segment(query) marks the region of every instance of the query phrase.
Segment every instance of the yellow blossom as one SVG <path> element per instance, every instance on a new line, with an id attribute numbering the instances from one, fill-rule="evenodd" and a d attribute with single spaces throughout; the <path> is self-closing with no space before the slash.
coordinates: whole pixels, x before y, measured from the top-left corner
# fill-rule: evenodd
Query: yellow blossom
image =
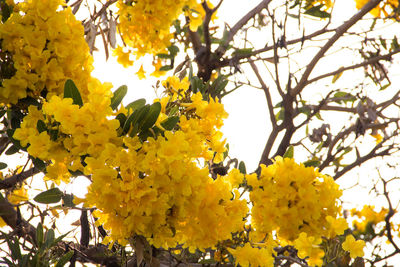
<path id="1" fill-rule="evenodd" d="M 345 242 L 343 242 L 342 247 L 344 250 L 349 252 L 351 258 L 362 257 L 364 256 L 364 251 L 363 251 L 365 244 L 366 243 L 362 240 L 358 240 L 356 241 L 354 237 L 351 235 L 347 235 L 346 238 Z"/>

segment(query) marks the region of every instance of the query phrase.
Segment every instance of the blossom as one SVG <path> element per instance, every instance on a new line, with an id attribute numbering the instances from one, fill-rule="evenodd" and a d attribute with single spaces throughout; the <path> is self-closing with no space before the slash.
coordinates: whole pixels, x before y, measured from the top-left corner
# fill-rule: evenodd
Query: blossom
<path id="1" fill-rule="evenodd" d="M 343 242 L 342 247 L 344 250 L 349 252 L 351 258 L 362 257 L 364 256 L 364 252 L 363 250 L 365 246 L 365 242 L 362 240 L 358 240 L 356 241 L 354 237 L 351 235 L 347 235 L 346 238 L 345 242 Z"/>

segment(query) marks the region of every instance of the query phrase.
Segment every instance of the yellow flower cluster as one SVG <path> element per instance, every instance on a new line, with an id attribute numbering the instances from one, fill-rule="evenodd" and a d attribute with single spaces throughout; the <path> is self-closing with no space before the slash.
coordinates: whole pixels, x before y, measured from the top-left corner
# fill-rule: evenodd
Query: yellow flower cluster
<path id="1" fill-rule="evenodd" d="M 93 79 L 89 85 L 88 101 L 81 106 L 75 105 L 72 99 L 55 96 L 43 104 L 43 108 L 29 107 L 29 112 L 15 133 L 14 138 L 20 141 L 22 146 L 28 146 L 27 150 L 30 155 L 52 163 L 47 168 L 46 177 L 57 182 L 62 181 L 68 182 L 69 172 L 79 170 L 92 179 L 84 205 L 97 208 L 98 223 L 110 231 L 110 240 L 124 244 L 132 236 L 141 235 L 147 238 L 157 247 L 174 247 L 179 243 L 191 249 L 203 249 L 215 246 L 218 242 L 231 238 L 231 234 L 243 230 L 243 218 L 247 216 L 248 209 L 246 201 L 239 199 L 240 194 L 235 188 L 244 179 L 238 170 L 233 170 L 225 177 L 220 177 L 214 180 L 210 177 L 208 167 L 200 168 L 198 162 L 211 159 L 215 148 L 222 152 L 223 143 L 215 135 L 222 124 L 222 119 L 225 115 L 222 104 L 213 100 L 209 102 L 199 99 L 180 108 L 183 115 L 176 131 L 164 131 L 162 135 L 140 140 L 138 136 L 119 136 L 119 120 L 109 118 L 113 115 L 110 105 L 111 93 L 109 84 L 103 84 Z M 180 81 L 170 77 L 168 86 L 177 86 L 175 92 L 188 88 L 187 79 Z M 160 117 L 166 118 L 167 114 L 163 113 Z M 160 103 L 166 103 L 165 99 L 161 99 Z M 172 96 L 166 96 L 167 102 Z M 120 108 L 124 112 L 128 112 L 125 108 Z"/>
<path id="2" fill-rule="evenodd" d="M 351 235 L 347 235 L 346 238 L 345 242 L 343 242 L 342 247 L 344 250 L 349 252 L 351 258 L 362 257 L 364 256 L 364 252 L 363 250 L 365 246 L 365 242 L 362 240 L 358 240 L 356 241 L 354 237 Z"/>
<path id="3" fill-rule="evenodd" d="M 229 249 L 229 252 L 234 256 L 236 265 L 239 265 L 245 267 L 253 266 L 266 267 L 270 267 L 274 265 L 273 251 L 271 245 L 266 248 L 262 248 L 252 247 L 250 243 L 246 243 L 243 247 L 239 247 L 235 249 Z"/>
<path id="4" fill-rule="evenodd" d="M 399 0 L 385 0 L 380 3 L 380 4 L 370 11 L 370 14 L 378 18 L 392 18 L 397 20 L 400 19 L 400 15 L 398 11 L 399 5 Z M 356 8 L 360 10 L 363 6 L 369 2 L 369 0 L 355 0 L 356 2 Z"/>
<path id="5" fill-rule="evenodd" d="M 15 73 L 12 77 L 8 77 L 0 82 L 0 103 L 15 104 L 18 100 L 28 96 L 36 98 L 47 93 L 48 100 L 52 95 L 60 95 L 63 91 L 65 81 L 69 78 L 74 80 L 81 90 L 83 97 L 87 95 L 87 84 L 92 68 L 92 59 L 89 53 L 89 49 L 84 39 L 84 32 L 82 24 L 75 18 L 71 11 L 62 0 L 30 0 L 18 4 L 14 7 L 14 11 L 6 22 L 0 25 L 1 50 L 11 54 L 14 65 Z M 59 10 L 60 5 L 65 9 Z"/>
<path id="6" fill-rule="evenodd" d="M 299 236 L 294 242 L 294 245 L 298 251 L 298 256 L 301 258 L 309 257 L 307 260 L 308 265 L 313 266 L 322 266 L 323 262 L 322 258 L 324 255 L 324 251 L 318 245 L 322 242 L 322 238 L 317 238 L 313 236 L 309 236 L 304 232 L 302 232 Z"/>
<path id="7" fill-rule="evenodd" d="M 61 181 L 68 182 L 70 177 L 69 170 L 74 171 L 83 171 L 83 167 L 81 163 L 81 157 L 89 154 L 96 157 L 105 149 L 105 145 L 111 142 L 118 143 L 117 133 L 116 129 L 120 126 L 118 120 L 110 120 L 106 117 L 112 115 L 112 111 L 110 107 L 110 101 L 112 94 L 110 90 L 111 84 L 102 84 L 96 79 L 91 79 L 88 85 L 89 94 L 87 96 L 88 101 L 81 107 L 73 104 L 72 98 L 66 98 L 62 99 L 58 96 L 53 96 L 49 101 L 44 103 L 41 111 L 36 106 L 29 106 L 28 114 L 24 119 L 20 128 L 16 129 L 13 137 L 21 142 L 22 147 L 28 146 L 27 150 L 29 154 L 42 160 L 53 162 L 47 168 L 47 172 L 46 177 L 58 183 Z M 38 127 L 38 121 L 42 121 L 44 129 L 39 132 Z"/>
<path id="8" fill-rule="evenodd" d="M 227 175 L 214 180 L 210 177 L 208 168 L 199 168 L 198 159 L 211 160 L 214 152 L 224 151 L 226 149 L 215 151 L 224 145 L 216 136 L 225 114 L 222 104 L 213 100 L 209 102 L 199 99 L 191 103 L 182 103 L 189 85 L 187 78 L 181 80 L 172 77 L 163 82 L 169 95 L 159 100 L 162 105 L 161 119 L 168 117 L 165 113 L 171 104 L 180 105 L 181 116 L 177 131 L 165 131 L 163 135 L 156 138 L 151 137 L 142 143 L 138 137 L 123 137 L 123 146 L 108 143 L 99 157 L 88 157 L 86 161 L 85 174 L 92 174 L 93 182 L 86 197 L 86 206 L 97 206 L 98 223 L 110 231 L 110 240 L 119 242 L 123 244 L 127 242 L 127 238 L 136 234 L 144 236 L 156 247 L 174 247 L 179 243 L 192 250 L 213 247 L 220 241 L 232 238 L 230 234 L 243 229 L 243 220 L 248 210 L 246 201 L 239 199 L 240 193 L 235 189 L 244 178 L 236 168 Z M 200 97 L 193 94 L 192 98 Z"/>
<path id="9" fill-rule="evenodd" d="M 172 0 L 163 1 L 159 0 L 155 1 L 144 0 L 130 1 L 119 0 L 117 4 L 119 19 L 119 31 L 125 43 L 129 49 L 125 51 L 118 47 L 115 51 L 116 56 L 119 58 L 119 62 L 126 66 L 134 64 L 129 58 L 130 53 L 136 55 L 136 57 L 140 57 L 146 54 L 151 54 L 155 55 L 159 53 L 164 53 L 173 38 L 171 31 L 171 24 L 183 13 L 190 18 L 190 29 L 195 31 L 202 22 L 204 12 L 198 0 L 180 0 L 170 1 Z"/>
<path id="10" fill-rule="evenodd" d="M 337 204 L 337 200 L 342 194 L 338 186 L 331 177 L 321 174 L 314 168 L 295 163 L 294 159 L 277 157 L 274 163 L 267 167 L 262 165 L 259 180 L 255 174 L 247 175 L 246 178 L 248 183 L 253 189 L 250 193 L 250 199 L 253 204 L 252 213 L 252 225 L 256 230 L 259 240 L 262 240 L 264 236 L 276 230 L 280 239 L 291 241 L 296 239 L 302 232 L 314 236 L 329 236 L 331 231 L 329 228 L 330 222 L 326 220 L 328 216 L 336 218 L 340 210 Z"/>
<path id="11" fill-rule="evenodd" d="M 367 226 L 370 225 L 372 226 L 384 221 L 386 216 L 388 213 L 388 209 L 384 208 L 383 208 L 378 212 L 374 211 L 374 206 L 366 205 L 365 204 L 361 211 L 354 209 L 351 210 L 351 215 L 354 216 L 358 217 L 359 219 L 353 221 L 353 224 L 357 231 L 361 232 L 365 232 L 367 230 Z"/>

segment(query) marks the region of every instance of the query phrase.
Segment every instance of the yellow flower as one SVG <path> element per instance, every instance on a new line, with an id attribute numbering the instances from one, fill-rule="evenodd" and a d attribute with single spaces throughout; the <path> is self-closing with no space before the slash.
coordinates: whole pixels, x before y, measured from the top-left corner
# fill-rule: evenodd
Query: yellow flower
<path id="1" fill-rule="evenodd" d="M 235 249 L 228 249 L 230 253 L 234 256 L 235 260 L 235 264 L 245 267 L 254 266 L 264 266 L 271 267 L 273 266 L 274 258 L 272 257 L 272 253 L 271 248 L 253 248 L 250 243 L 246 243 L 243 247 L 239 247 Z"/>
<path id="2" fill-rule="evenodd" d="M 145 79 L 146 77 L 145 72 L 143 68 L 143 65 L 141 65 L 141 66 L 137 72 L 136 71 L 136 75 L 140 78 L 138 79 Z"/>
<path id="3" fill-rule="evenodd" d="M 362 257 L 364 256 L 364 252 L 363 250 L 365 246 L 365 242 L 362 240 L 358 240 L 356 241 L 354 237 L 351 235 L 347 235 L 346 238 L 345 242 L 343 242 L 342 247 L 344 250 L 350 252 L 350 256 L 351 258 Z"/>
<path id="4" fill-rule="evenodd" d="M 130 58 L 130 52 L 124 52 L 122 47 L 120 46 L 119 46 L 113 51 L 113 55 L 117 57 L 117 61 L 126 68 L 133 65 L 133 61 Z"/>
<path id="5" fill-rule="evenodd" d="M 8 196 L 8 200 L 13 204 L 18 204 L 21 202 L 29 200 L 28 192 L 27 191 L 25 187 L 24 186 L 20 188 L 12 191 L 12 193 Z"/>

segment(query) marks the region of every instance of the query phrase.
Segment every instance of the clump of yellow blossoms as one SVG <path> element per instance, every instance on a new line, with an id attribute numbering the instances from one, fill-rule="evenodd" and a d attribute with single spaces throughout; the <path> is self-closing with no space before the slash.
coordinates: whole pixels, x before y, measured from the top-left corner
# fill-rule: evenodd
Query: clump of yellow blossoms
<path id="1" fill-rule="evenodd" d="M 125 67 L 134 64 L 129 58 L 129 54 L 134 54 L 137 58 L 147 54 L 156 54 L 165 52 L 167 47 L 170 45 L 174 35 L 171 31 L 171 25 L 183 13 L 190 18 L 190 30 L 195 31 L 202 22 L 204 12 L 198 0 L 152 1 L 147 0 L 129 1 L 119 0 L 117 4 L 119 19 L 119 31 L 124 41 L 128 48 L 124 52 L 121 47 L 116 49 L 115 53 L 119 60 Z"/>
<path id="2" fill-rule="evenodd" d="M 20 128 L 15 131 L 14 138 L 20 141 L 22 146 L 27 146 L 28 154 L 51 163 L 47 168 L 47 178 L 58 182 L 62 180 L 68 183 L 69 171 L 82 171 L 92 179 L 84 205 L 97 208 L 98 223 L 103 225 L 110 233 L 109 240 L 125 244 L 129 238 L 135 235 L 142 235 L 157 247 L 174 247 L 178 244 L 182 244 L 186 247 L 203 249 L 214 246 L 219 242 L 231 238 L 231 234 L 243 229 L 243 219 L 248 214 L 247 201 L 239 199 L 240 193 L 235 189 L 240 183 L 237 170 L 233 170 L 229 175 L 212 180 L 207 167 L 199 167 L 198 160 L 211 160 L 215 152 L 222 152 L 223 143 L 219 139 L 218 129 L 222 124 L 222 118 L 226 116 L 222 104 L 214 100 L 207 102 L 195 93 L 192 97 L 191 103 L 182 103 L 188 99 L 180 98 L 175 104 L 180 105 L 182 115 L 178 124 L 179 130 L 165 131 L 160 135 L 141 140 L 136 136 L 121 136 L 118 129 L 120 125 L 118 120 L 110 118 L 112 111 L 110 107 L 111 97 L 110 85 L 97 82 L 93 79 L 89 87 L 88 101 L 81 106 L 75 105 L 72 99 L 55 96 L 43 104 L 42 110 L 31 107 Z M 171 77 L 168 82 L 169 86 L 177 86 L 174 91 L 183 91 L 188 89 L 187 80 L 178 81 Z M 170 94 L 159 101 L 166 104 L 171 98 Z M 46 129 L 38 129 L 41 120 Z M 159 117 L 169 117 L 164 112 Z M 120 112 L 128 113 L 123 107 Z M 211 150 L 215 147 L 217 151 Z"/>
<path id="3" fill-rule="evenodd" d="M 118 140 L 116 131 L 120 123 L 116 120 L 110 120 L 106 118 L 113 114 L 110 107 L 111 91 L 111 84 L 101 84 L 97 79 L 91 79 L 88 85 L 89 94 L 87 96 L 88 101 L 81 107 L 73 104 L 71 98 L 65 98 L 63 99 L 58 96 L 53 96 L 49 101 L 44 103 L 41 111 L 36 106 L 29 106 L 28 113 L 21 124 L 21 127 L 15 130 L 14 138 L 20 141 L 21 145 L 27 148 L 28 153 L 32 156 L 51 163 L 47 168 L 46 178 L 53 180 L 58 184 L 62 181 L 69 183 L 70 171 L 83 171 L 83 167 L 81 163 L 81 157 L 89 154 L 93 156 L 97 156 L 104 150 L 107 143 L 120 143 L 123 141 Z M 47 128 L 39 131 L 37 125 L 40 120 Z"/>
<path id="4" fill-rule="evenodd" d="M 7 104 L 15 104 L 18 100 L 28 96 L 37 98 L 47 92 L 47 97 L 62 94 L 66 79 L 73 79 L 81 90 L 83 97 L 87 96 L 87 84 L 92 68 L 92 59 L 89 53 L 89 49 L 84 39 L 84 32 L 82 24 L 75 17 L 62 0 L 32 0 L 19 3 L 14 6 L 14 11 L 5 23 L 0 25 L 1 50 L 11 54 L 15 74 L 0 81 L 0 102 Z M 63 9 L 59 10 L 61 5 Z"/>
<path id="5" fill-rule="evenodd" d="M 342 193 L 338 186 L 331 177 L 321 174 L 314 167 L 305 167 L 301 164 L 297 164 L 294 159 L 277 157 L 274 164 L 267 167 L 262 164 L 259 178 L 254 174 L 245 176 L 249 184 L 253 189 L 250 193 L 250 199 L 253 203 L 252 214 L 252 227 L 255 228 L 260 240 L 267 234 L 274 230 L 276 230 L 280 238 L 288 240 L 295 240 L 301 232 L 316 236 L 329 236 L 327 226 L 330 225 L 326 218 L 329 216 L 336 218 L 339 213 L 340 209 L 337 202 Z"/>
<path id="6" fill-rule="evenodd" d="M 363 257 L 364 256 L 364 252 L 363 250 L 365 246 L 365 242 L 362 240 L 358 240 L 356 241 L 354 237 L 351 235 L 347 235 L 346 238 L 345 242 L 343 242 L 342 247 L 344 250 L 349 252 L 351 258 Z"/>
<path id="7" fill-rule="evenodd" d="M 234 256 L 236 265 L 241 264 L 239 265 L 245 267 L 254 266 L 264 266 L 269 267 L 274 266 L 274 262 L 272 246 L 262 248 L 252 247 L 250 243 L 246 243 L 243 247 L 239 247 L 235 249 L 229 249 L 230 253 Z"/>
<path id="8" fill-rule="evenodd" d="M 361 211 L 354 209 L 351 210 L 351 215 L 354 216 L 358 217 L 358 219 L 353 221 L 354 226 L 358 232 L 365 232 L 368 228 L 369 226 L 373 226 L 381 222 L 385 221 L 385 218 L 388 213 L 388 209 L 384 208 L 383 208 L 378 212 L 374 211 L 374 206 L 366 205 L 365 204 Z"/>
<path id="9" fill-rule="evenodd" d="M 398 10 L 399 6 L 399 0 L 385 0 L 381 2 L 375 7 L 375 8 L 370 11 L 370 14 L 378 18 L 392 18 L 397 20 L 400 19 L 400 15 Z M 360 10 L 363 6 L 369 2 L 369 0 L 355 0 L 356 2 L 356 8 Z"/>

